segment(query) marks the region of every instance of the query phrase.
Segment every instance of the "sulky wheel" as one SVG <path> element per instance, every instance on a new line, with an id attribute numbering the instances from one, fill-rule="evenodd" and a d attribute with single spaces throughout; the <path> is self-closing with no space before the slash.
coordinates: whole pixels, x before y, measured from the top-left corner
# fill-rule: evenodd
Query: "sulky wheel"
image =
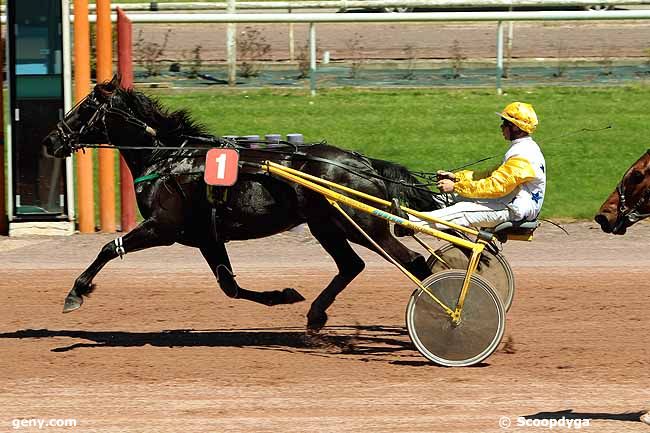
<path id="1" fill-rule="evenodd" d="M 515 285 L 513 272 L 505 257 L 499 253 L 497 254 L 485 247 L 481 255 L 481 259 L 476 273 L 486 278 L 491 282 L 503 304 L 506 312 L 510 309 L 514 294 Z M 469 260 L 465 250 L 460 248 L 453 244 L 447 244 L 436 251 L 436 255 L 444 260 L 444 264 L 436 256 L 432 255 L 427 259 L 427 264 L 434 274 L 444 270 L 453 269 L 459 269 L 466 270 L 469 262 Z"/>
<path id="2" fill-rule="evenodd" d="M 505 325 L 505 310 L 492 285 L 484 278 L 473 274 L 461 314 L 460 324 L 454 325 L 450 316 L 426 293 L 418 287 L 412 294 L 406 310 L 406 321 L 409 335 L 419 352 L 429 360 L 444 366 L 468 366 L 481 362 L 495 351 L 503 336 Z M 455 270 L 446 270 L 429 277 L 422 282 L 438 299 L 454 311 L 465 276 L 465 271 Z"/>

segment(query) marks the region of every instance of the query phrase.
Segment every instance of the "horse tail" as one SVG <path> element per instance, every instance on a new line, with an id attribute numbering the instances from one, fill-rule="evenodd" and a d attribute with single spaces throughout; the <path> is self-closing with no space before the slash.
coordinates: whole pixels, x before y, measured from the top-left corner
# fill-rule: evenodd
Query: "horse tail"
<path id="1" fill-rule="evenodd" d="M 429 191 L 425 186 L 415 187 L 411 186 L 419 183 L 419 180 L 405 167 L 399 164 L 383 160 L 369 158 L 371 164 L 380 176 L 389 179 L 385 181 L 389 199 L 398 198 L 403 205 L 418 211 L 430 211 L 440 208 L 440 202 L 435 199 L 434 193 Z"/>

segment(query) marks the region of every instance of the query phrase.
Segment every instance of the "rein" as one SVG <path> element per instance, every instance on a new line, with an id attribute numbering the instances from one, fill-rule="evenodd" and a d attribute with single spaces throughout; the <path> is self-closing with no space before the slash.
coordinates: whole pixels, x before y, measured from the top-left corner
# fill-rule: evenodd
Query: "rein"
<path id="1" fill-rule="evenodd" d="M 586 132 L 598 132 L 613 128 L 612 124 L 598 128 L 583 128 L 547 138 L 545 141 L 550 140 L 554 140 Z M 500 155 L 497 154 L 479 159 L 475 161 L 467 163 L 452 169 L 446 169 L 445 171 L 453 172 L 470 167 L 483 162 L 499 157 Z M 436 172 L 431 172 L 420 171 L 411 173 L 417 176 L 431 181 L 426 185 L 433 185 L 437 182 Z"/>
<path id="2" fill-rule="evenodd" d="M 62 140 L 66 143 L 71 152 L 88 148 L 100 149 L 135 150 L 148 150 L 153 151 L 149 164 L 153 163 L 154 158 L 159 151 L 202 151 L 206 152 L 211 148 L 204 146 L 184 146 L 189 140 L 200 141 L 213 146 L 234 148 L 242 152 L 249 152 L 277 155 L 284 155 L 286 159 L 320 162 L 335 166 L 367 180 L 373 178 L 422 191 L 431 194 L 436 194 L 425 187 L 434 183 L 408 183 L 391 179 L 373 172 L 375 167 L 360 154 L 353 151 L 347 151 L 352 155 L 362 158 L 361 161 L 368 167 L 368 171 L 332 160 L 310 155 L 300 151 L 301 147 L 313 146 L 317 144 L 326 144 L 326 142 L 298 145 L 286 142 L 281 142 L 279 148 L 266 149 L 262 148 L 251 149 L 240 145 L 237 141 L 210 136 L 180 136 L 186 139 L 181 146 L 164 146 L 160 145 L 142 146 L 118 146 L 102 144 L 85 144 L 80 141 L 83 133 L 95 127 L 97 122 L 102 122 L 105 131 L 109 131 L 106 124 L 106 114 L 112 114 L 120 118 L 125 122 L 142 129 L 156 143 L 162 143 L 156 130 L 130 112 L 113 106 L 112 101 L 112 96 L 105 102 L 101 103 L 91 94 L 78 104 L 74 108 L 84 103 L 92 103 L 96 110 L 88 121 L 76 132 L 62 119 L 57 125 L 57 129 Z M 156 179 L 161 176 L 157 172 L 134 179 L 134 184 Z M 206 154 L 202 152 L 196 155 L 167 155 L 166 158 L 202 158 Z M 248 166 L 256 164 L 243 161 Z M 416 172 L 410 173 L 419 176 Z"/>

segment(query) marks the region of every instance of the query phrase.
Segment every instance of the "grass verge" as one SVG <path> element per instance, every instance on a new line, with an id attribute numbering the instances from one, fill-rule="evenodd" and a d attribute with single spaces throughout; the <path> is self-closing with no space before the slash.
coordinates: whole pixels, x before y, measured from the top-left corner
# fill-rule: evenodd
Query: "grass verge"
<path id="1" fill-rule="evenodd" d="M 534 137 L 543 149 L 547 162 L 549 180 L 543 216 L 567 218 L 591 218 L 607 195 L 611 192 L 626 168 L 646 150 L 647 121 L 646 116 L 650 86 L 606 88 L 552 88 L 513 90 L 504 96 L 496 96 L 492 90 L 373 90 L 339 89 L 323 91 L 313 99 L 303 91 L 266 90 L 252 91 L 185 91 L 181 93 L 156 93 L 162 102 L 172 109 L 186 108 L 216 135 L 237 135 L 302 132 L 308 142 L 325 140 L 338 146 L 359 151 L 370 156 L 399 162 L 414 170 L 452 169 L 487 156 L 497 155 L 495 159 L 475 166 L 481 169 L 499 162 L 507 147 L 500 133 L 499 119 L 494 113 L 511 101 L 518 100 L 533 103 L 540 118 L 540 125 Z"/>

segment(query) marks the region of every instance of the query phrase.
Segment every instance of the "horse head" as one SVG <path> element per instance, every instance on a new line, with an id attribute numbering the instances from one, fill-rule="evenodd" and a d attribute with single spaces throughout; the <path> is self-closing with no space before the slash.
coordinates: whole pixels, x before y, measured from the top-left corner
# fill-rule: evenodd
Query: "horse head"
<path id="1" fill-rule="evenodd" d="M 80 143 L 93 144 L 108 143 L 107 131 L 101 121 L 102 112 L 120 87 L 120 80 L 117 75 L 111 80 L 94 86 L 93 90 L 82 100 L 71 109 L 57 125 L 55 129 L 44 138 L 43 144 L 47 153 L 51 156 L 65 158 L 81 147 Z"/>
<path id="2" fill-rule="evenodd" d="M 595 217 L 595 221 L 600 224 L 602 230 L 607 233 L 620 234 L 625 234 L 627 228 L 650 215 L 650 149 L 642 156 L 628 169 L 616 188 L 603 203 Z"/>

